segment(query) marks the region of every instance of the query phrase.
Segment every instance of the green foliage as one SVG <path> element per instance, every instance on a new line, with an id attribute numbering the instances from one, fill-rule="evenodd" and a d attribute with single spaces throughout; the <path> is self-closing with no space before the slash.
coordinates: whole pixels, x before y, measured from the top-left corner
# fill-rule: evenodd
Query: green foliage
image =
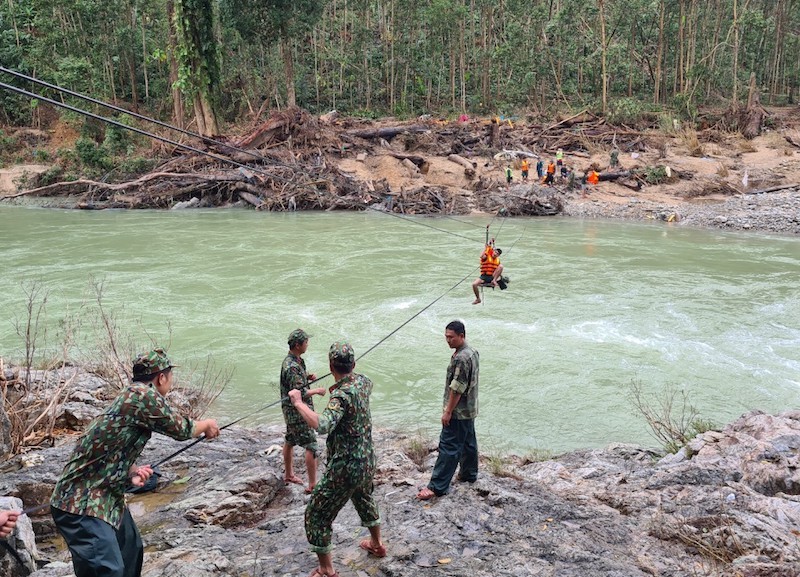
<path id="1" fill-rule="evenodd" d="M 642 101 L 632 98 L 621 98 L 610 101 L 607 117 L 607 121 L 612 124 L 634 124 L 641 120 L 642 115 L 645 111 L 645 105 Z"/>
<path id="2" fill-rule="evenodd" d="M 694 122 L 698 114 L 697 106 L 691 95 L 685 93 L 679 92 L 672 97 L 672 107 L 679 116 L 680 118 Z"/>
<path id="3" fill-rule="evenodd" d="M 129 157 L 125 156 L 120 162 L 117 168 L 119 172 L 125 175 L 132 176 L 143 174 L 151 170 L 155 167 L 156 163 L 154 159 L 145 158 L 138 156 Z"/>
<path id="4" fill-rule="evenodd" d="M 31 155 L 34 162 L 39 162 L 44 163 L 50 161 L 50 155 L 48 151 L 44 149 L 39 149 L 37 148 L 32 151 Z"/>
<path id="5" fill-rule="evenodd" d="M 606 54 L 611 122 L 631 123 L 645 113 L 657 92 L 660 105 L 669 104 L 677 118 L 693 121 L 703 100 L 722 104 L 737 82 L 741 94 L 752 69 L 759 85 L 774 93 L 772 102 L 785 102 L 800 73 L 800 43 L 790 32 L 800 23 L 800 3 L 760 1 L 738 7 L 738 70 L 734 71 L 733 0 L 688 3 L 639 0 L 603 3 L 607 40 L 602 44 L 598 2 L 586 0 L 508 0 L 504 2 L 449 0 L 394 0 L 389 4 L 372 0 L 175 0 L 174 22 L 177 33 L 178 88 L 184 91 L 188 107 L 197 93 L 222 106 L 232 121 L 240 121 L 266 101 L 274 104 L 282 98 L 284 72 L 279 42 L 291 51 L 298 104 L 312 110 L 363 110 L 365 116 L 397 112 L 405 116 L 448 111 L 492 114 L 499 109 L 548 113 L 556 107 L 600 109 L 602 55 Z M 169 34 L 171 21 L 166 2 L 107 0 L 30 0 L 0 3 L 0 64 L 106 101 L 143 107 L 155 115 L 167 116 L 171 107 L 170 49 Z M 29 125 L 39 117 L 26 98 L 0 90 L 0 123 Z M 126 144 L 109 140 L 107 149 L 120 152 Z M 665 7 L 663 32 L 659 30 L 661 5 Z M 67 103 L 85 107 L 85 103 L 66 96 Z M 656 91 L 656 68 L 660 64 L 661 79 Z"/>
<path id="6" fill-rule="evenodd" d="M 665 166 L 658 165 L 656 166 L 647 166 L 645 169 L 645 180 L 648 184 L 655 185 L 666 181 L 668 179 Z"/>
<path id="7" fill-rule="evenodd" d="M 63 172 L 63 168 L 58 165 L 54 165 L 39 176 L 39 186 L 47 186 L 56 182 L 62 179 Z"/>
<path id="8" fill-rule="evenodd" d="M 111 166 L 111 161 L 106 155 L 105 151 L 92 140 L 81 136 L 75 143 L 75 150 L 80 161 L 89 168 L 108 170 Z"/>
<path id="9" fill-rule="evenodd" d="M 5 157 L 19 150 L 21 146 L 19 139 L 12 135 L 7 135 L 4 131 L 0 130 L 0 157 Z"/>
<path id="10" fill-rule="evenodd" d="M 117 154 L 129 152 L 129 150 L 132 146 L 132 140 L 130 131 L 114 125 L 107 125 L 105 136 L 103 143 L 103 147 L 109 154 Z"/>

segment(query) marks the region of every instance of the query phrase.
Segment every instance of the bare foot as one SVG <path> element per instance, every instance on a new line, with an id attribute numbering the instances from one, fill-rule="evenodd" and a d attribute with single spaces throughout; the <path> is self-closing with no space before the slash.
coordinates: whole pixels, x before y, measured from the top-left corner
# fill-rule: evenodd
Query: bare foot
<path id="1" fill-rule="evenodd" d="M 311 494 L 314 488 L 314 486 L 309 486 L 305 488 L 304 491 L 307 494 Z"/>
<path id="2" fill-rule="evenodd" d="M 479 298 L 475 300 L 471 303 L 474 305 L 482 303 L 481 302 L 481 300 Z"/>
<path id="3" fill-rule="evenodd" d="M 285 476 L 284 480 L 286 484 L 292 483 L 302 485 L 305 483 L 300 478 L 295 475 Z"/>
<path id="4" fill-rule="evenodd" d="M 421 489 L 417 495 L 417 499 L 424 501 L 430 500 L 437 495 L 429 488 L 425 487 L 425 488 Z"/>

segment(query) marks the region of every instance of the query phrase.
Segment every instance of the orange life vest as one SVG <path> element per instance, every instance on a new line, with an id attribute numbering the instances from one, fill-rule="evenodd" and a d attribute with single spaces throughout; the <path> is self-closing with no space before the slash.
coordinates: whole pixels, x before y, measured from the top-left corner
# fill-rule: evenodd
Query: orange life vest
<path id="1" fill-rule="evenodd" d="M 492 276 L 500 263 L 499 257 L 495 256 L 494 252 L 491 247 L 487 247 L 484 252 L 481 259 L 480 274 Z"/>
<path id="2" fill-rule="evenodd" d="M 529 169 L 529 164 L 527 160 L 523 160 L 521 164 L 521 170 L 527 172 Z"/>
<path id="3" fill-rule="evenodd" d="M 590 184 L 598 184 L 599 180 L 599 174 L 595 171 L 591 171 L 587 179 Z"/>
<path id="4" fill-rule="evenodd" d="M 555 174 L 556 170 L 556 167 L 554 163 L 550 162 L 547 167 L 547 173 L 551 174 Z"/>

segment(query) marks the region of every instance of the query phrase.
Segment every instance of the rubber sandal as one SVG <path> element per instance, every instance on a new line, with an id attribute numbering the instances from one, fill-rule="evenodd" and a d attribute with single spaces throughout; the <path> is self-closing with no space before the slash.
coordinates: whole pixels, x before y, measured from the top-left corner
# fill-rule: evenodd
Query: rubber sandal
<path id="1" fill-rule="evenodd" d="M 368 552 L 368 554 L 381 558 L 386 556 L 387 552 L 385 546 L 382 544 L 376 547 L 372 545 L 372 540 L 368 538 L 361 541 L 359 545 L 360 547 Z"/>

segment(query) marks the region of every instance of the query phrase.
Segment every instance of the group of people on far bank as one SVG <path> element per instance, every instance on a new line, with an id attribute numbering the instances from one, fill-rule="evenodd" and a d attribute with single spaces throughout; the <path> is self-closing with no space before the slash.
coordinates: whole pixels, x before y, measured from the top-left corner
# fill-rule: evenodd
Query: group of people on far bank
<path id="1" fill-rule="evenodd" d="M 154 349 L 137 357 L 132 364 L 132 382 L 82 434 L 56 484 L 49 503 L 51 515 L 70 552 L 76 577 L 141 577 L 144 549 L 140 534 L 125 501 L 126 487 L 143 487 L 155 472 L 152 466 L 135 464 L 154 431 L 181 441 L 200 436 L 211 440 L 221 433 L 214 419 L 194 420 L 179 414 L 165 400 L 174 383 L 173 365 L 163 349 Z M 283 455 L 285 484 L 304 484 L 294 471 L 293 447 L 303 447 L 310 498 L 305 513 L 305 531 L 311 550 L 317 554 L 318 565 L 308 577 L 338 577 L 331 558 L 333 521 L 348 501 L 352 502 L 370 536 L 359 543 L 367 553 L 381 558 L 388 554 L 381 537 L 381 518 L 373 495 L 376 458 L 373 442 L 370 403 L 373 382 L 363 374 L 355 373 L 355 351 L 347 341 L 335 341 L 328 350 L 329 369 L 335 381 L 329 388 L 311 388 L 317 375 L 307 372 L 302 356 L 308 349 L 310 335 L 298 328 L 288 336 L 289 349 L 280 371 L 281 402 L 286 425 Z M 455 320 L 446 326 L 444 336 L 453 353 L 446 374 L 438 458 L 428 485 L 416 495 L 421 501 L 446 494 L 457 467 L 461 481 L 475 482 L 478 472 L 478 450 L 473 421 L 477 415 L 479 354 L 467 344 L 464 323 Z M 12 534 L 22 511 L 0 511 L 0 539 Z M 327 465 L 321 479 L 317 482 L 317 434 L 326 434 Z M 330 394 L 324 410 L 315 412 L 312 397 Z"/>
<path id="2" fill-rule="evenodd" d="M 538 158 L 535 164 L 535 168 L 538 182 L 551 186 L 556 183 L 556 179 L 560 178 L 561 182 L 565 182 L 571 187 L 577 186 L 575 170 L 567 166 L 564 160 L 564 151 L 560 147 L 556 153 L 555 158 L 549 161 L 546 166 L 542 159 Z M 596 166 L 592 165 L 579 180 L 582 193 L 585 197 L 587 184 L 598 185 L 600 174 Z M 520 162 L 521 178 L 523 183 L 528 182 L 531 163 L 526 157 Z M 513 171 L 511 164 L 507 164 L 505 170 L 507 188 L 509 188 L 514 178 Z M 619 151 L 615 148 L 611 155 L 610 167 L 618 166 Z"/>

